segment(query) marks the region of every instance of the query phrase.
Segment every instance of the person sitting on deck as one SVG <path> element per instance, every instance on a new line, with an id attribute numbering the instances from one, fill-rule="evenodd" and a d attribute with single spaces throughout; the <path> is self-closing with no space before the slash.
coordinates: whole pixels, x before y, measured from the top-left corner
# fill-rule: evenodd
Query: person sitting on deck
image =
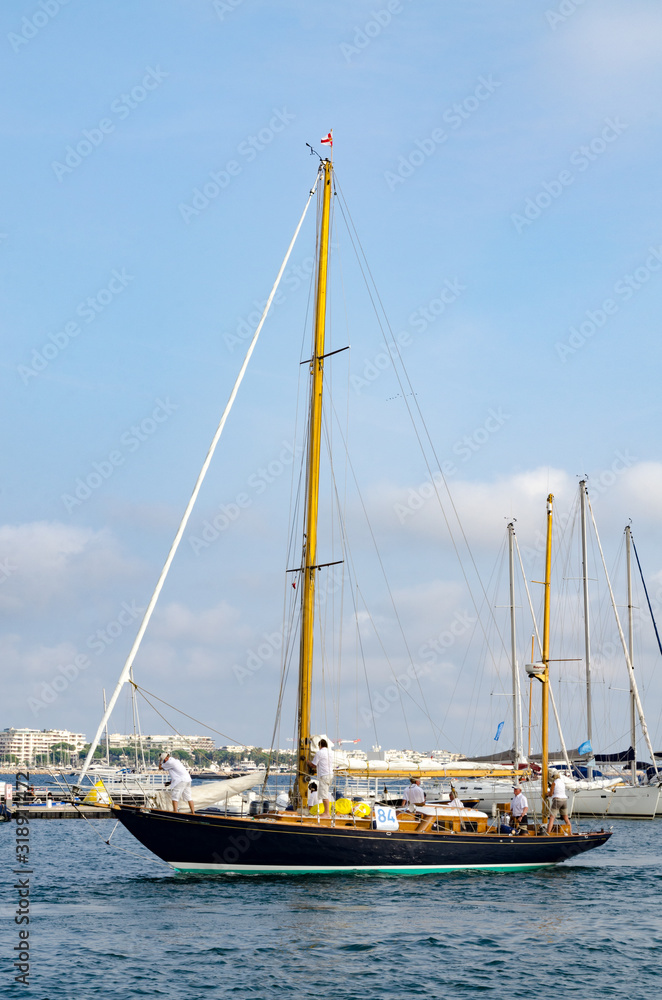
<path id="1" fill-rule="evenodd" d="M 512 827 L 515 831 L 526 832 L 528 828 L 528 802 L 521 789 L 521 784 L 513 787 L 513 796 L 510 803 L 510 811 Z"/>
<path id="2" fill-rule="evenodd" d="M 425 793 L 421 787 L 420 782 L 420 778 L 416 777 L 410 777 L 410 786 L 405 790 L 402 803 L 403 808 L 414 811 L 416 805 L 421 805 L 425 803 L 426 799 Z"/>
<path id="3" fill-rule="evenodd" d="M 308 787 L 307 805 L 309 809 L 319 804 L 321 800 L 319 795 L 317 783 L 314 780 L 309 782 Z"/>
<path id="4" fill-rule="evenodd" d="M 464 804 L 460 798 L 457 791 L 455 787 L 451 786 L 450 793 L 450 804 L 459 809 L 464 809 Z"/>

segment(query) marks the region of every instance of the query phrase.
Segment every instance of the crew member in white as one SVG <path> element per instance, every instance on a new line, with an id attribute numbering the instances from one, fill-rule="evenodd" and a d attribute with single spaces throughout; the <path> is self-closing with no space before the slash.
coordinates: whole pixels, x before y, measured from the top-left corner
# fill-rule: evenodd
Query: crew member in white
<path id="1" fill-rule="evenodd" d="M 517 784 L 513 789 L 514 793 L 510 803 L 510 811 L 513 829 L 517 830 L 521 827 L 528 828 L 528 802 L 521 789 L 521 785 Z"/>
<path id="2" fill-rule="evenodd" d="M 459 796 L 457 791 L 454 786 L 451 786 L 449 797 L 449 805 L 451 805 L 458 809 L 463 809 L 464 805 Z"/>
<path id="3" fill-rule="evenodd" d="M 168 794 L 172 801 L 173 812 L 178 812 L 178 801 L 183 800 L 187 801 L 192 815 L 195 811 L 191 788 L 191 776 L 181 761 L 171 757 L 169 753 L 162 753 L 159 758 L 159 769 L 168 772 L 171 782 L 167 789 Z"/>
<path id="4" fill-rule="evenodd" d="M 567 824 L 569 822 L 567 808 L 567 796 L 565 782 L 558 770 L 554 769 L 550 771 L 550 777 L 553 783 L 547 793 L 547 797 L 551 796 L 551 803 L 550 814 L 546 833 L 550 834 L 554 825 L 555 819 L 560 815 L 561 819 Z"/>
<path id="5" fill-rule="evenodd" d="M 330 815 L 331 784 L 333 779 L 334 765 L 333 753 L 325 739 L 319 740 L 319 748 L 312 760 L 312 764 L 316 770 L 318 790 L 318 796 L 322 799 L 324 808 L 321 816 Z"/>
<path id="6" fill-rule="evenodd" d="M 421 805 L 425 803 L 426 799 L 425 793 L 421 787 L 420 782 L 420 778 L 414 777 L 410 777 L 410 786 L 405 790 L 402 803 L 405 808 L 412 811 L 416 805 Z"/>

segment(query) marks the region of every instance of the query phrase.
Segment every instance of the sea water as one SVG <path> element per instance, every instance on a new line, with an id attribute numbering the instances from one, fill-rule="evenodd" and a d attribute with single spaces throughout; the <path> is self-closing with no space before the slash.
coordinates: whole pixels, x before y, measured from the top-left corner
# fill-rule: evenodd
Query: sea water
<path id="1" fill-rule="evenodd" d="M 658 996 L 662 944 L 660 839 L 662 821 L 614 821 L 614 835 L 606 846 L 557 867 L 525 873 L 454 873 L 413 877 L 353 875 L 319 876 L 178 876 L 135 841 L 125 829 L 109 820 L 33 820 L 29 823 L 29 875 L 14 875 L 18 826 L 14 822 L 0 824 L 0 856 L 2 876 L 0 996 L 66 1000 L 150 998 L 296 998 L 401 1000 L 409 996 L 525 998 L 552 996 L 581 999 Z M 19 930 L 29 930 L 29 986 L 14 982 Z M 26 911 L 16 886 L 29 878 L 29 925 L 14 923 L 17 910 Z"/>

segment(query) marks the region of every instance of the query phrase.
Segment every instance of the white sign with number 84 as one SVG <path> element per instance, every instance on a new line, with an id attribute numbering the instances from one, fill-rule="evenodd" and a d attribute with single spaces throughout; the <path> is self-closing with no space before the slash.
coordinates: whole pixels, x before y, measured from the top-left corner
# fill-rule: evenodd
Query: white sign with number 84
<path id="1" fill-rule="evenodd" d="M 396 831 L 400 828 L 394 807 L 386 806 L 376 806 L 373 813 L 374 827 L 379 830 L 390 831 Z"/>

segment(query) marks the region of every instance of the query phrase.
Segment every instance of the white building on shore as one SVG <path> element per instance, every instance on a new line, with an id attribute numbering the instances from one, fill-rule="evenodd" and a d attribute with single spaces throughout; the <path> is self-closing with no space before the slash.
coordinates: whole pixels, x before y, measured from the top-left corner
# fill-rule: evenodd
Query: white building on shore
<path id="1" fill-rule="evenodd" d="M 87 741 L 85 734 L 72 732 L 67 730 L 39 730 L 24 728 L 17 729 L 10 728 L 0 731 L 0 758 L 7 760 L 13 757 L 18 765 L 32 766 L 37 755 L 42 755 L 47 758 L 52 757 L 54 745 L 59 748 L 59 744 L 67 744 L 73 754 L 78 754 Z"/>
<path id="2" fill-rule="evenodd" d="M 213 738 L 195 735 L 142 735 L 111 733 L 109 737 L 109 748 L 127 747 L 141 744 L 144 750 L 157 750 L 173 753 L 179 750 L 183 750 L 191 753 L 196 751 L 206 753 L 212 753 L 215 749 L 215 743 Z M 99 745 L 103 749 L 105 742 L 103 737 Z"/>

